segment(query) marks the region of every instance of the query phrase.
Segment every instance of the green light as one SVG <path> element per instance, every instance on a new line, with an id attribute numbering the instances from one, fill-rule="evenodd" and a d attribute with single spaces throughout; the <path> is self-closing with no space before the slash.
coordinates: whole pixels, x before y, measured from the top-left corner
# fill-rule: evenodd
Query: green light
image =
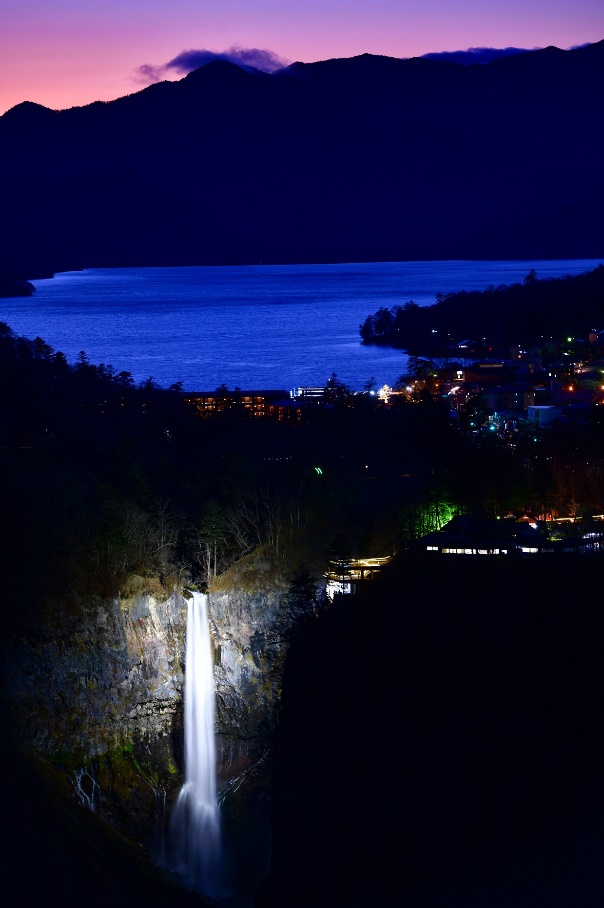
<path id="1" fill-rule="evenodd" d="M 315 466 L 314 469 L 318 476 L 319 475 L 323 475 L 323 472 L 321 468 L 317 466 Z"/>

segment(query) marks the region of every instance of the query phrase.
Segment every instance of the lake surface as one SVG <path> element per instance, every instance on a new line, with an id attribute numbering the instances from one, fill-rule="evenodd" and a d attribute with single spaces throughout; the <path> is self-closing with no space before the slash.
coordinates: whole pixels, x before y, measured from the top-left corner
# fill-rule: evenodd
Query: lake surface
<path id="1" fill-rule="evenodd" d="M 152 377 L 163 386 L 181 380 L 187 390 L 213 390 L 224 382 L 231 388 L 260 389 L 323 385 L 332 373 L 357 390 L 372 376 L 380 384 L 393 384 L 404 370 L 407 358 L 401 351 L 361 345 L 358 329 L 362 321 L 381 306 L 389 307 L 412 300 L 421 305 L 433 304 L 437 293 L 522 281 L 532 267 L 540 278 L 582 273 L 597 266 L 600 260 L 403 262 L 317 265 L 205 266 L 170 268 L 91 269 L 58 274 L 52 279 L 34 281 L 37 291 L 33 298 L 0 299 L 0 317 L 19 335 L 42 338 L 72 362 L 83 349 L 94 363 L 112 364 L 117 370 L 129 370 L 137 382 Z"/>

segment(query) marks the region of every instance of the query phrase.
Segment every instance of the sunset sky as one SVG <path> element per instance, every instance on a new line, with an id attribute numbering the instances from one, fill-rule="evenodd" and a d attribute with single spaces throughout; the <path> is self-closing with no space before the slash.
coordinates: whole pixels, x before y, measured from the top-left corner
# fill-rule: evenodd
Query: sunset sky
<path id="1" fill-rule="evenodd" d="M 27 99 L 55 109 L 115 98 L 138 90 L 154 78 L 180 78 L 184 71 L 164 66 L 186 50 L 224 51 L 235 46 L 265 50 L 278 57 L 274 64 L 299 60 L 307 62 L 368 52 L 399 57 L 416 56 L 431 52 L 479 47 L 542 47 L 550 45 L 566 48 L 604 38 L 604 0 L 405 0 L 235 0 L 2 0 L 0 7 L 0 113 Z"/>

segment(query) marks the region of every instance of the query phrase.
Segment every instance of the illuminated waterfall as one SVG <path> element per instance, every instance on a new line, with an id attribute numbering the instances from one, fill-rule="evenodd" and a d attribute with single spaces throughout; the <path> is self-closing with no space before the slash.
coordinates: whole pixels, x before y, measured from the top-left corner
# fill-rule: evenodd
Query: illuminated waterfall
<path id="1" fill-rule="evenodd" d="M 185 782 L 179 794 L 173 813 L 171 822 L 174 845 L 174 868 L 183 878 L 188 887 L 210 896 L 221 894 L 221 840 L 220 819 L 216 785 L 216 764 L 214 730 L 214 687 L 212 658 L 207 613 L 207 595 L 195 593 L 188 603 L 186 642 L 185 687 Z"/>

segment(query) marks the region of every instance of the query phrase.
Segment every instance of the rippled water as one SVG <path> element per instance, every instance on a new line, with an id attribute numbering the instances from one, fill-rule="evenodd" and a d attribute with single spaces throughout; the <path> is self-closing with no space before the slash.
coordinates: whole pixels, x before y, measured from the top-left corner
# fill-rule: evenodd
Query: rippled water
<path id="1" fill-rule="evenodd" d="M 35 281 L 35 297 L 0 300 L 0 317 L 18 333 L 30 337 L 40 336 L 72 361 L 84 349 L 93 363 L 103 362 L 130 371 L 138 382 L 152 376 L 163 386 L 181 379 L 188 390 L 212 390 L 224 381 L 229 387 L 288 389 L 301 385 L 323 385 L 332 371 L 357 390 L 373 375 L 380 384 L 394 382 L 403 370 L 407 357 L 400 351 L 360 345 L 359 324 L 378 308 L 413 301 L 425 306 L 435 301 L 436 293 L 521 281 L 532 267 L 541 278 L 586 272 L 600 263 L 596 260 L 562 260 L 554 261 L 491 261 L 368 263 L 319 265 L 95 269 L 59 274 L 53 279 Z"/>

